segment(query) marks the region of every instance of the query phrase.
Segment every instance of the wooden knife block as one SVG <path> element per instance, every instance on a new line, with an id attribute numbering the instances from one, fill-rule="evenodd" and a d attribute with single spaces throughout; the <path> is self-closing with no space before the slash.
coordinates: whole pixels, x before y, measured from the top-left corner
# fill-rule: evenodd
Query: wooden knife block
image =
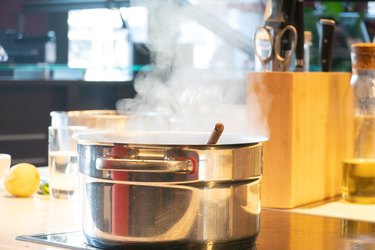
<path id="1" fill-rule="evenodd" d="M 342 175 L 343 131 L 343 117 L 344 97 L 350 86 L 351 73 L 328 72 L 271 72 L 267 73 L 253 72 L 248 74 L 247 105 L 250 110 L 255 98 L 260 105 L 260 118 L 267 120 L 269 141 L 264 144 L 263 174 L 261 187 L 262 207 L 291 208 L 317 201 L 340 194 Z"/>

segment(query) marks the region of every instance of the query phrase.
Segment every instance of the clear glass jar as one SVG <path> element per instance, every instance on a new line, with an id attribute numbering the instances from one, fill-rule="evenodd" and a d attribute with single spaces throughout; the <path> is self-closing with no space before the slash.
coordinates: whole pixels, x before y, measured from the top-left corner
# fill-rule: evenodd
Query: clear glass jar
<path id="1" fill-rule="evenodd" d="M 375 44 L 365 43 L 361 43 L 352 45 L 352 74 L 349 94 L 347 95 L 346 108 L 347 113 L 345 123 L 346 140 L 347 144 L 343 164 L 343 176 L 342 195 L 344 199 L 351 202 L 366 203 L 375 203 Z"/>

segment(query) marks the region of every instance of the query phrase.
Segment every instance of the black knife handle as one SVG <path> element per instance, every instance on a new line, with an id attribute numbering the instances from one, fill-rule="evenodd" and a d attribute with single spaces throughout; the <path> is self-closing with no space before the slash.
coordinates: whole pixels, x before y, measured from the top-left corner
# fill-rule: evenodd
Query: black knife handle
<path id="1" fill-rule="evenodd" d="M 298 66 L 303 66 L 304 52 L 304 4 L 303 0 L 298 0 L 296 3 L 295 16 L 294 21 L 297 32 L 297 38 L 298 36 L 296 51 L 296 57 L 297 63 L 302 64 Z"/>
<path id="2" fill-rule="evenodd" d="M 295 11 L 296 3 L 297 0 L 291 0 L 287 1 L 283 0 L 282 2 L 281 0 L 282 6 L 282 13 L 286 22 L 283 26 L 292 25 L 294 26 Z M 285 35 L 282 42 L 283 46 L 283 51 L 289 51 L 292 47 L 291 40 L 292 42 L 292 33 L 289 31 L 288 30 L 285 34 Z"/>
<path id="3" fill-rule="evenodd" d="M 334 20 L 326 19 L 320 19 L 321 29 L 321 33 L 319 45 L 320 49 L 320 53 L 321 69 L 324 72 L 328 72 L 331 70 L 332 50 L 333 36 L 334 32 L 335 22 Z"/>

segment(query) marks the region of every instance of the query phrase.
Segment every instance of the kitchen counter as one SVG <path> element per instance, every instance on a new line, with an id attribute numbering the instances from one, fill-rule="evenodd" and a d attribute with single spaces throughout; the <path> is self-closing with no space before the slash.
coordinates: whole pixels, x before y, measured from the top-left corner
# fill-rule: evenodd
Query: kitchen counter
<path id="1" fill-rule="evenodd" d="M 363 221 L 375 223 L 375 204 L 356 204 L 343 201 L 340 197 L 335 197 L 328 200 L 310 204 L 295 208 L 290 210 L 291 212 L 305 214 L 322 216 L 353 220 L 358 221 Z"/>
<path id="2" fill-rule="evenodd" d="M 375 205 L 362 205 L 346 203 L 338 199 L 312 204 L 291 210 L 271 209 L 263 208 L 261 215 L 261 225 L 256 248 L 258 250 L 281 249 L 357 249 L 375 249 Z M 16 236 L 24 235 L 47 234 L 80 231 L 80 225 L 79 204 L 78 200 L 61 200 L 51 199 L 47 196 L 37 194 L 29 198 L 17 198 L 10 195 L 4 190 L 2 182 L 0 185 L 0 213 L 3 217 L 0 228 L 0 249 L 59 249 L 59 248 L 31 242 L 15 240 Z M 39 168 L 42 178 L 48 178 L 47 168 Z"/>
<path id="3" fill-rule="evenodd" d="M 299 249 L 326 250 L 350 249 L 363 250 L 375 249 L 375 224 L 362 221 L 354 221 L 323 216 L 310 215 L 295 213 L 287 211 L 263 210 L 261 216 L 261 226 L 260 233 L 257 240 L 257 250 L 282 249 L 301 250 Z"/>
<path id="4" fill-rule="evenodd" d="M 27 235 L 39 233 L 54 233 L 80 230 L 79 219 L 79 206 L 78 201 L 70 200 L 59 200 L 51 199 L 47 196 L 36 195 L 30 198 L 18 198 L 11 196 L 2 188 L 0 191 L 0 213 L 2 217 L 0 229 L 0 249 L 23 249 L 27 247 L 29 249 L 51 249 L 51 247 L 25 242 L 15 240 L 15 237 L 19 235 Z"/>

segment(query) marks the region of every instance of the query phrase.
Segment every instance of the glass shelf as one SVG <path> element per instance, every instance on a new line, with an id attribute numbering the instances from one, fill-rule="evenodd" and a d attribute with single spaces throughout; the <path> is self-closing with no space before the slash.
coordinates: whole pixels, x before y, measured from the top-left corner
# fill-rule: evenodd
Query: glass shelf
<path id="1" fill-rule="evenodd" d="M 91 81 L 127 81 L 132 80 L 137 72 L 144 71 L 151 71 L 151 66 L 147 65 L 135 65 L 128 67 L 118 68 L 72 68 L 67 65 L 61 64 L 46 64 L 42 63 L 36 64 L 10 64 L 2 63 L 0 66 L 0 80 L 68 80 Z"/>

